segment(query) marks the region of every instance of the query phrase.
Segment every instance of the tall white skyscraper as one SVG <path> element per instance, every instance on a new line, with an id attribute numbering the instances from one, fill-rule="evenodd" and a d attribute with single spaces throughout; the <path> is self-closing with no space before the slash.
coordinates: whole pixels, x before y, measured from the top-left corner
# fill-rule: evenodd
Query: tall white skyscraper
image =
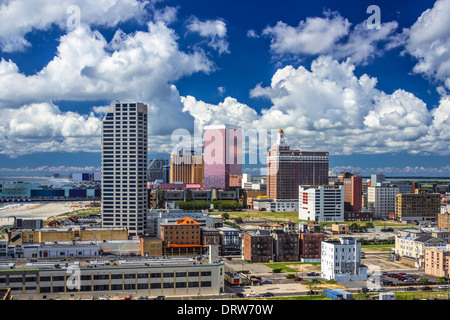
<path id="1" fill-rule="evenodd" d="M 113 102 L 102 122 L 102 226 L 107 227 L 127 227 L 130 235 L 139 235 L 144 233 L 147 204 L 147 156 L 148 152 L 147 135 L 147 105 L 140 103 L 133 103 Z"/>

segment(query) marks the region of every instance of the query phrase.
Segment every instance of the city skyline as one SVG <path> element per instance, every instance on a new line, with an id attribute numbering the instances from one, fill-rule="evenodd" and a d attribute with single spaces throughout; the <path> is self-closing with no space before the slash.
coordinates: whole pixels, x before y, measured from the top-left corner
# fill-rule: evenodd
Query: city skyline
<path id="1" fill-rule="evenodd" d="M 149 105 L 149 158 L 168 157 L 174 146 L 171 136 L 177 128 L 193 132 L 195 120 L 204 126 L 223 124 L 240 126 L 246 129 L 285 130 L 291 148 L 306 151 L 326 151 L 330 153 L 330 169 L 337 173 L 355 170 L 366 176 L 381 172 L 389 176 L 450 177 L 448 126 L 450 122 L 450 71 L 446 66 L 450 60 L 450 27 L 445 15 L 450 12 L 450 0 L 412 1 L 408 5 L 383 1 L 378 3 L 380 27 L 371 28 L 368 21 L 378 22 L 370 2 L 349 1 L 344 4 L 330 1 L 306 2 L 250 1 L 240 5 L 222 3 L 124 0 L 108 6 L 81 1 L 60 1 L 57 5 L 39 1 L 33 3 L 33 10 L 23 10 L 25 1 L 11 1 L 0 9 L 1 16 L 7 21 L 22 22 L 5 24 L 0 33 L 0 82 L 5 89 L 0 94 L 0 106 L 3 115 L 0 121 L 0 174 L 34 174 L 60 172 L 84 172 L 101 171 L 101 122 L 112 101 L 138 101 Z M 266 163 L 247 166 L 244 162 L 243 172 L 258 172 Z"/>

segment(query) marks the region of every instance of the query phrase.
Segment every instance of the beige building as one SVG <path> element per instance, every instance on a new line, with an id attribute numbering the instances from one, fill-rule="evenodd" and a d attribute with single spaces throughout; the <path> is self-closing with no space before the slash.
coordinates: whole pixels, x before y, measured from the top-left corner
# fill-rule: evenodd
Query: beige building
<path id="1" fill-rule="evenodd" d="M 192 296 L 198 298 L 202 296 L 217 295 L 224 292 L 224 262 L 214 263 L 206 261 L 201 264 L 190 258 L 167 259 L 119 260 L 117 266 L 107 266 L 75 267 L 79 273 L 64 268 L 58 269 L 51 267 L 19 268 L 0 270 L 0 283 L 11 289 L 11 294 L 18 300 L 34 300 L 59 299 L 63 300 L 76 299 L 89 299 L 103 297 L 119 299 L 129 296 L 137 297 L 142 296 L 154 297 L 159 296 Z"/>
<path id="2" fill-rule="evenodd" d="M 22 229 L 12 230 L 8 233 L 7 237 L 9 245 L 20 245 L 28 243 L 55 242 L 71 241 L 76 240 L 76 241 L 117 240 L 128 240 L 128 230 L 125 228 L 45 228 L 41 229 Z"/>
<path id="3" fill-rule="evenodd" d="M 438 229 L 441 230 L 446 231 L 450 231 L 450 213 L 446 212 L 438 215 Z"/>
<path id="4" fill-rule="evenodd" d="M 332 226 L 331 230 L 333 234 L 349 234 L 349 225 L 345 224 L 340 224 L 334 223 L 336 224 L 332 224 Z"/>
<path id="5" fill-rule="evenodd" d="M 433 237 L 429 235 L 423 234 L 417 236 L 413 234 L 409 234 L 405 236 L 395 236 L 395 253 L 401 258 L 399 259 L 409 260 L 414 267 L 422 268 L 424 264 L 425 249 L 433 247 L 442 249 L 446 247 L 446 242 L 440 239 Z"/>
<path id="6" fill-rule="evenodd" d="M 395 218 L 400 221 L 417 220 L 417 221 L 424 220 L 435 220 L 440 212 L 440 194 L 435 194 L 427 193 L 415 194 L 412 193 L 408 194 L 397 194 L 395 197 Z"/>
<path id="7" fill-rule="evenodd" d="M 425 255 L 424 270 L 425 274 L 428 274 L 437 277 L 443 277 L 448 278 L 450 275 L 449 271 L 450 269 L 450 245 L 447 244 L 446 248 L 425 248 Z"/>
<path id="8" fill-rule="evenodd" d="M 162 256 L 162 240 L 156 237 L 150 237 L 142 236 L 139 238 L 140 242 L 141 252 L 141 256 Z"/>

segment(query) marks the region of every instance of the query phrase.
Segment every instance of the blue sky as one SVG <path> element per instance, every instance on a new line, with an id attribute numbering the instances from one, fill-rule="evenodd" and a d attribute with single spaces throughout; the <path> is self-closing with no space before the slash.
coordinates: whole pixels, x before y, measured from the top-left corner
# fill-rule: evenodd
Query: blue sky
<path id="1" fill-rule="evenodd" d="M 43 0 L 0 1 L 0 16 L 3 21 L 0 31 L 0 104 L 2 115 L 0 122 L 0 174 L 34 174 L 98 170 L 100 163 L 100 138 L 101 120 L 108 105 L 116 99 L 141 101 L 150 105 L 149 130 L 149 157 L 166 157 L 175 144 L 170 139 L 175 129 L 186 128 L 192 132 L 195 123 L 202 125 L 224 123 L 237 124 L 250 131 L 284 128 L 289 144 L 296 149 L 330 151 L 330 167 L 336 171 L 359 170 L 363 175 L 379 172 L 394 176 L 450 176 L 449 154 L 450 96 L 450 0 L 426 1 L 239 1 L 157 1 L 123 0 L 107 5 L 85 0 L 60 1 L 56 4 Z M 366 21 L 373 15 L 366 10 L 371 5 L 379 6 L 380 28 L 369 28 Z"/>

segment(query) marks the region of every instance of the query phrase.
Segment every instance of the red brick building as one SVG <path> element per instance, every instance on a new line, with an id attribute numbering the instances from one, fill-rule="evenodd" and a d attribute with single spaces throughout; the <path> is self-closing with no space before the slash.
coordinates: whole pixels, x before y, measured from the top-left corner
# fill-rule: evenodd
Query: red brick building
<path id="1" fill-rule="evenodd" d="M 299 185 L 328 185 L 329 152 L 309 152 L 297 150 L 291 150 L 289 145 L 286 143 L 283 130 L 279 129 L 278 140 L 267 153 L 267 197 L 271 199 L 280 200 L 294 200 L 298 201 L 298 189 Z"/>
<path id="2" fill-rule="evenodd" d="M 352 211 L 356 212 L 361 211 L 362 207 L 363 185 L 361 176 L 352 175 L 351 173 L 347 172 L 343 172 L 338 175 L 338 183 L 342 183 L 344 187 L 344 211 Z"/>
<path id="3" fill-rule="evenodd" d="M 163 243 L 163 255 L 186 255 L 193 254 L 191 255 L 202 253 L 201 237 L 200 228 L 200 223 L 193 219 L 188 217 L 181 218 L 174 223 L 161 224 L 161 239 Z"/>
<path id="4" fill-rule="evenodd" d="M 243 240 L 243 254 L 244 260 L 251 262 L 270 262 L 273 258 L 273 238 L 271 233 L 267 230 L 258 230 L 254 233 L 244 233 Z"/>
<path id="5" fill-rule="evenodd" d="M 299 261 L 299 233 L 287 233 L 281 230 L 273 230 L 272 234 L 273 240 L 274 261 L 281 262 L 295 261 Z"/>
<path id="6" fill-rule="evenodd" d="M 314 262 L 320 262 L 321 256 L 321 242 L 325 240 L 325 235 L 320 233 L 300 233 L 299 242 L 299 260 L 303 261 Z"/>

